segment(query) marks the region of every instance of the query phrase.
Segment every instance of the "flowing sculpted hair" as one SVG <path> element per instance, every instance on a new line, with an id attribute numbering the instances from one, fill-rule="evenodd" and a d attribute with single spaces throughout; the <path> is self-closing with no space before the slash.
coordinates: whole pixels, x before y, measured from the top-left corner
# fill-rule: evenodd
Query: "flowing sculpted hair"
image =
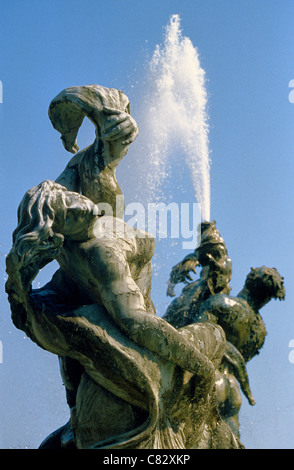
<path id="1" fill-rule="evenodd" d="M 54 232 L 52 228 L 55 220 L 55 213 L 54 206 L 57 201 L 62 203 L 66 206 L 65 198 L 67 192 L 66 188 L 50 180 L 47 180 L 27 191 L 22 200 L 18 208 L 18 223 L 17 227 L 13 233 L 13 247 L 23 266 L 33 262 L 40 256 L 45 261 L 44 265 L 57 257 L 63 244 L 64 238 L 62 234 Z"/>
<path id="2" fill-rule="evenodd" d="M 94 220 L 99 208 L 87 197 L 71 191 L 61 185 L 50 180 L 46 180 L 26 192 L 18 208 L 18 224 L 13 233 L 13 245 L 6 258 L 6 271 L 8 276 L 5 288 L 12 306 L 12 318 L 16 326 L 21 329 L 25 328 L 27 315 L 25 308 L 29 308 L 27 295 L 31 290 L 32 282 L 42 268 L 59 256 L 65 237 L 62 233 L 63 229 L 63 222 L 66 221 L 67 209 L 77 209 Z M 79 229 L 79 225 L 72 230 Z"/>
<path id="3" fill-rule="evenodd" d="M 32 263 L 37 263 L 40 269 L 58 256 L 64 241 L 64 236 L 62 233 L 62 223 L 66 216 L 67 209 L 71 208 L 80 210 L 86 216 L 91 214 L 92 222 L 98 214 L 98 207 L 88 198 L 78 193 L 66 190 L 67 188 L 55 182 L 47 180 L 27 191 L 22 200 L 18 208 L 18 225 L 13 234 L 13 249 L 23 268 Z M 72 225 L 71 234 L 74 235 L 76 229 L 80 230 L 80 226 L 76 227 Z"/>

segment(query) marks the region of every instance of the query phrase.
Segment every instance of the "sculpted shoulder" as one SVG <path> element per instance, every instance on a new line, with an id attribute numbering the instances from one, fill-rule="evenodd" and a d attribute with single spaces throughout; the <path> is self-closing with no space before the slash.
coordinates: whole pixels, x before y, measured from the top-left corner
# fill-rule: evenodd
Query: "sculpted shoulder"
<path id="1" fill-rule="evenodd" d="M 221 315 L 221 316 L 235 312 L 239 314 L 243 311 L 247 311 L 248 307 L 248 304 L 245 305 L 245 302 L 241 299 L 227 295 L 223 294 L 215 294 L 210 297 L 201 305 L 199 313 L 200 314 L 208 313 L 217 316 Z"/>

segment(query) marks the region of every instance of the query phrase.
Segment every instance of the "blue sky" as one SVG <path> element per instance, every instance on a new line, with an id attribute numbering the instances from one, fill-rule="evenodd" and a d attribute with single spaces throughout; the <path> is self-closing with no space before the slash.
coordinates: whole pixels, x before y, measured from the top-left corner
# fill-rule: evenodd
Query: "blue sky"
<path id="1" fill-rule="evenodd" d="M 164 29 L 172 14 L 179 14 L 184 37 L 188 36 L 198 49 L 201 65 L 206 72 L 210 131 L 209 136 L 211 156 L 211 214 L 226 242 L 233 265 L 232 294 L 238 294 L 251 267 L 265 265 L 277 268 L 284 277 L 287 293 L 286 302 L 271 301 L 261 312 L 267 327 L 268 334 L 263 350 L 248 365 L 250 383 L 257 403 L 254 408 L 247 406 L 244 398 L 240 417 L 242 442 L 249 448 L 294 448 L 294 365 L 289 362 L 289 341 L 294 338 L 293 249 L 294 230 L 293 209 L 294 138 L 293 134 L 294 104 L 289 101 L 289 81 L 294 78 L 294 3 L 287 0 L 177 0 L 136 0 L 96 0 L 22 1 L 1 2 L 0 27 L 0 79 L 3 84 L 3 101 L 0 105 L 1 213 L 2 220 L 0 236 L 1 270 L 1 293 L 0 339 L 3 346 L 3 361 L 0 365 L 0 448 L 35 448 L 47 434 L 61 425 L 69 418 L 56 357 L 38 348 L 12 325 L 4 288 L 5 277 L 4 260 L 11 246 L 11 234 L 15 227 L 17 207 L 25 191 L 45 179 L 55 179 L 64 168 L 69 158 L 48 118 L 48 107 L 51 99 L 65 87 L 95 83 L 122 89 L 130 97 L 132 113 L 139 125 L 145 90 L 146 68 L 156 46 L 163 42 Z M 144 200 L 144 186 L 130 170 L 146 157 L 142 148 L 144 136 L 139 136 L 118 169 L 118 178 L 128 203 L 136 193 Z M 167 278 L 171 267 L 185 255 L 180 246 L 174 247 L 168 257 L 165 251 L 168 246 L 157 253 L 156 262 L 160 267 L 154 278 L 153 297 L 160 315 L 169 303 L 165 295 Z M 92 127 L 85 122 L 79 136 L 80 149 L 90 144 L 94 135 Z M 188 198 L 191 184 L 188 178 L 184 181 Z M 41 284 L 48 275 L 45 271 L 40 279 Z"/>

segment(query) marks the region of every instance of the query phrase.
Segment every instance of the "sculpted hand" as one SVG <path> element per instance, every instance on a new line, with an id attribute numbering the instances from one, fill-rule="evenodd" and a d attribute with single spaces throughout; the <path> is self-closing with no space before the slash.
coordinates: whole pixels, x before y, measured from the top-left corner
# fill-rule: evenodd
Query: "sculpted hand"
<path id="1" fill-rule="evenodd" d="M 185 257 L 182 261 L 172 268 L 171 276 L 171 280 L 173 280 L 177 282 L 184 282 L 188 280 L 191 281 L 193 280 L 189 273 L 192 271 L 196 274 L 195 268 L 199 265 L 199 262 L 197 258 L 194 254 Z"/>
<path id="2" fill-rule="evenodd" d="M 110 115 L 105 122 L 103 132 L 103 138 L 108 142 L 115 142 L 122 139 L 122 145 L 128 145 L 134 141 L 138 134 L 138 127 L 135 121 L 128 113 L 112 108 L 104 107 L 103 111 Z"/>
<path id="3" fill-rule="evenodd" d="M 192 272 L 196 274 L 195 268 L 200 264 L 196 256 L 193 252 L 193 254 L 188 255 L 179 263 L 173 267 L 171 272 L 170 277 L 167 293 L 167 295 L 172 297 L 175 296 L 174 289 L 173 291 L 175 285 L 182 282 L 188 283 L 188 282 L 193 280 L 189 273 Z"/>

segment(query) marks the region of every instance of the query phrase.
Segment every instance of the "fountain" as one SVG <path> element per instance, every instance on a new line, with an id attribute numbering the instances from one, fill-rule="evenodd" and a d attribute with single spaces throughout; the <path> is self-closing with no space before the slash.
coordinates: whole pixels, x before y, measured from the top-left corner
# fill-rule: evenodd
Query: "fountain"
<path id="1" fill-rule="evenodd" d="M 180 26 L 180 19 L 178 15 L 173 15 L 166 29 L 165 40 L 163 46 L 157 45 L 149 66 L 147 97 L 144 104 L 144 113 L 148 138 L 149 169 L 146 178 L 146 186 L 151 191 L 153 200 L 157 198 L 164 183 L 168 177 L 167 162 L 172 166 L 177 160 L 183 156 L 184 165 L 189 169 L 190 182 L 194 189 L 195 201 L 201 205 L 202 219 L 206 221 L 210 221 L 210 166 L 208 132 L 207 95 L 205 85 L 205 73 L 200 64 L 198 52 L 188 37 L 183 37 Z"/>
<path id="2" fill-rule="evenodd" d="M 250 404 L 254 404 L 245 364 L 262 348 L 266 328 L 258 311 L 272 298 L 284 299 L 283 279 L 276 270 L 263 267 L 251 272 L 237 297 L 229 296 L 232 265 L 225 244 L 214 221 L 210 221 L 209 156 L 204 72 L 200 66 L 197 51 L 188 39 L 181 36 L 179 18 L 174 14 L 167 29 L 164 47 L 156 49 L 152 62 L 152 72 L 157 78 L 153 81 L 156 92 L 150 100 L 148 113 L 155 168 L 160 168 L 151 188 L 157 191 L 161 183 L 170 145 L 180 145 L 189 167 L 196 198 L 202 207 L 201 244 L 172 269 L 167 295 L 174 296 L 173 286 L 182 282 L 187 283 L 179 297 L 174 299 L 163 317 L 157 314 L 151 298 L 152 260 L 155 244 L 154 237 L 147 232 L 130 226 L 123 220 L 123 207 L 116 205 L 122 194 L 116 178 L 116 168 L 138 135 L 137 123 L 131 115 L 129 99 L 122 91 L 95 85 L 78 86 L 65 89 L 52 100 L 49 107 L 49 116 L 53 126 L 60 134 L 65 149 L 74 155 L 56 181 L 46 180 L 26 191 L 18 209 L 18 223 L 13 235 L 13 244 L 6 260 L 7 279 L 6 288 L 14 325 L 40 347 L 58 356 L 69 412 L 68 423 L 50 434 L 39 446 L 44 449 L 242 449 L 238 424 L 240 387 Z M 85 116 L 95 125 L 96 136 L 93 144 L 78 152 L 77 134 Z M 41 269 L 53 260 L 58 261 L 59 269 L 42 288 L 32 289 L 32 283 Z M 200 279 L 193 281 L 188 273 L 201 267 Z"/>
<path id="3" fill-rule="evenodd" d="M 60 133 L 65 148 L 72 152 L 78 151 L 76 135 L 84 117 L 89 115 L 96 128 L 96 139 L 92 145 L 74 155 L 65 169 L 55 182 L 47 180 L 27 191 L 18 208 L 18 225 L 13 234 L 13 246 L 6 259 L 8 277 L 6 287 L 14 324 L 39 346 L 58 355 L 71 418 L 62 428 L 54 432 L 41 444 L 40 448 L 117 449 L 239 448 L 243 446 L 231 429 L 221 418 L 216 408 L 215 373 L 222 359 L 226 343 L 222 328 L 215 324 L 192 324 L 180 329 L 175 328 L 167 321 L 156 315 L 150 294 L 152 274 L 151 260 L 154 250 L 154 236 L 128 226 L 115 210 L 114 202 L 120 191 L 115 176 L 115 168 L 138 133 L 136 122 L 130 115 L 128 99 L 122 92 L 94 85 L 64 89 L 50 104 L 49 115 L 53 125 Z M 60 268 L 46 285 L 39 289 L 32 289 L 32 283 L 41 268 L 56 258 Z M 111 214 L 101 210 L 101 202 L 112 208 Z M 120 414 L 119 423 L 113 418 Z"/>

